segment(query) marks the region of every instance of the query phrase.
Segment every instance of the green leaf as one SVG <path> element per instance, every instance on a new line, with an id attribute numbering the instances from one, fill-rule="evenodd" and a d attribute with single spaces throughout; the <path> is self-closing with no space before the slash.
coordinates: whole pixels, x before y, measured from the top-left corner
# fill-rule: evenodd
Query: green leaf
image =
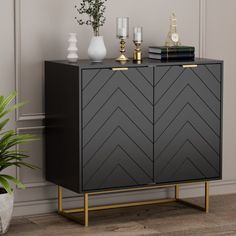
<path id="1" fill-rule="evenodd" d="M 10 194 L 12 194 L 12 190 L 10 185 L 8 181 L 6 179 L 1 176 L 0 177 L 0 183 L 5 190 Z"/>
<path id="2" fill-rule="evenodd" d="M 1 122 L 0 123 L 0 129 L 1 131 L 6 124 L 7 124 L 10 119 L 7 119 Z"/>
<path id="3" fill-rule="evenodd" d="M 2 117 L 2 113 L 9 104 L 14 100 L 16 96 L 16 92 L 11 93 L 9 96 L 5 97 L 2 97 L 0 105 L 0 117 Z"/>
<path id="4" fill-rule="evenodd" d="M 12 92 L 14 93 L 11 93 L 8 97 L 1 99 L 0 106 L 0 118 L 1 118 L 7 114 L 15 110 L 16 109 L 21 107 L 23 106 L 28 102 L 24 102 L 18 103 L 9 107 L 10 108 L 6 109 L 15 98 L 17 93 L 16 92 Z"/>
<path id="5" fill-rule="evenodd" d="M 14 177 L 12 176 L 6 175 L 2 175 L 0 176 L 11 181 L 16 184 L 19 188 L 24 189 L 27 187 L 20 181 Z"/>
<path id="6" fill-rule="evenodd" d="M 29 142 L 37 140 L 35 137 L 35 136 L 28 134 L 17 134 L 13 131 L 9 131 L 4 135 L 0 141 L 0 150 L 2 150 L 2 152 L 11 148 L 15 146 L 20 144 L 24 144 Z"/>
<path id="7" fill-rule="evenodd" d="M 24 162 L 17 162 L 20 166 L 24 166 L 29 168 L 32 169 L 40 169 L 40 168 L 34 165 Z"/>
<path id="8" fill-rule="evenodd" d="M 17 93 L 15 91 L 13 92 L 9 95 L 6 97 L 1 96 L 0 111 L 2 110 L 12 102 L 15 98 Z"/>
<path id="9" fill-rule="evenodd" d="M 22 102 L 17 104 L 16 104 L 12 106 L 7 110 L 6 110 L 4 114 L 5 115 L 17 109 L 18 108 L 22 107 L 23 106 L 29 102 Z M 1 118 L 3 115 L 0 115 L 0 119 Z"/>
<path id="10" fill-rule="evenodd" d="M 10 163 L 6 163 L 1 165 L 0 167 L 0 171 L 4 171 L 3 170 L 8 168 L 9 167 L 14 166 L 19 167 L 19 168 L 23 166 L 23 164 L 21 164 L 18 162 L 14 162 Z"/>

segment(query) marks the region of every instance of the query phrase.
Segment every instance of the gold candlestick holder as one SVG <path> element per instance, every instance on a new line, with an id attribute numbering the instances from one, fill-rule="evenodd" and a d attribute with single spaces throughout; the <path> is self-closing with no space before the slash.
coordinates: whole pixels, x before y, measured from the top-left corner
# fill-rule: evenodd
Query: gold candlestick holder
<path id="1" fill-rule="evenodd" d="M 123 64 L 130 60 L 128 58 L 125 54 L 126 50 L 126 41 L 125 41 L 129 36 L 129 18 L 127 17 L 117 17 L 116 23 L 117 29 L 116 27 L 117 33 L 117 37 L 120 41 L 120 51 L 121 55 L 115 60 L 118 61 Z"/>
<path id="2" fill-rule="evenodd" d="M 142 55 L 141 46 L 141 42 L 134 41 L 135 46 L 136 46 L 135 50 L 133 54 L 133 60 L 139 62 L 143 61 L 142 60 Z"/>
<path id="3" fill-rule="evenodd" d="M 120 41 L 120 51 L 121 55 L 115 60 L 118 61 L 122 63 L 122 62 L 126 62 L 130 60 L 129 59 L 125 54 L 126 50 L 126 43 L 124 38 L 121 38 Z"/>
<path id="4" fill-rule="evenodd" d="M 133 60 L 137 62 L 137 63 L 141 63 L 142 62 L 142 58 L 141 45 L 143 41 L 143 28 L 139 26 L 140 27 L 134 27 L 133 36 L 133 41 L 136 47 L 134 52 L 133 55 Z"/>

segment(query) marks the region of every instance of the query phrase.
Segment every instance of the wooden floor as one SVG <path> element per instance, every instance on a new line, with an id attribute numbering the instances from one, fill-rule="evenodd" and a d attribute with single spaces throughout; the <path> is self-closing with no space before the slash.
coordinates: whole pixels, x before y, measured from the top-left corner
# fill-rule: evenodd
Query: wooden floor
<path id="1" fill-rule="evenodd" d="M 56 214 L 38 215 L 13 219 L 9 232 L 6 236 L 72 236 L 89 235 L 104 236 L 111 235 L 132 236 L 136 235 L 181 236 L 191 235 L 210 236 L 217 236 L 221 235 L 232 236 L 236 236 L 236 195 L 227 195 L 225 196 L 216 196 L 211 198 L 210 203 L 210 213 L 206 214 L 200 211 L 178 204 L 174 203 L 156 206 L 134 207 L 136 208 L 110 210 L 99 212 L 94 212 L 90 214 L 90 226 L 85 228 Z M 194 199 L 195 202 L 201 203 L 202 199 Z"/>

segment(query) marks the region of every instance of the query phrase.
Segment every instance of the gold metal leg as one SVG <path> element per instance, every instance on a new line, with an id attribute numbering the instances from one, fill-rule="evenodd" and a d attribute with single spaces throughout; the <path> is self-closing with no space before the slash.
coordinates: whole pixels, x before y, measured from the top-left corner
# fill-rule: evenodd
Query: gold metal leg
<path id="1" fill-rule="evenodd" d="M 205 209 L 206 213 L 209 213 L 209 182 L 205 182 Z"/>
<path id="2" fill-rule="evenodd" d="M 89 211 L 88 206 L 88 193 L 85 193 L 84 196 L 84 223 L 85 227 L 88 227 L 88 215 Z"/>
<path id="3" fill-rule="evenodd" d="M 60 186 L 58 186 L 58 214 L 62 216 L 77 222 L 81 224 L 85 225 L 86 222 L 84 222 L 78 218 L 78 217 L 71 214 L 69 214 L 71 213 L 66 211 L 68 210 L 64 210 L 63 207 L 63 188 Z M 78 212 L 82 212 L 85 210 L 83 209 L 77 209 Z M 88 216 L 88 214 L 86 215 Z M 88 217 L 86 218 L 88 219 Z M 88 224 L 88 221 L 87 222 Z"/>
<path id="4" fill-rule="evenodd" d="M 205 203 L 204 207 L 197 205 L 193 203 L 191 203 L 183 199 L 177 199 L 177 201 L 183 204 L 194 208 L 199 209 L 206 212 L 207 214 L 209 211 L 209 182 L 205 182 Z"/>
<path id="5" fill-rule="evenodd" d="M 62 197 L 63 191 L 62 187 L 58 186 L 58 210 L 59 212 L 62 211 L 63 207 L 62 202 Z"/>
<path id="6" fill-rule="evenodd" d="M 152 200 L 147 201 L 135 202 L 116 204 L 99 206 L 95 206 L 89 207 L 89 195 L 96 195 L 109 193 L 114 192 L 119 192 L 119 190 L 103 192 L 84 193 L 84 205 L 82 208 L 74 209 L 63 209 L 63 188 L 59 186 L 58 187 L 58 214 L 82 224 L 86 227 L 88 227 L 89 219 L 89 211 L 96 211 L 108 209 L 112 209 L 130 207 L 147 205 L 160 204 L 166 203 L 177 202 L 196 208 L 205 211 L 207 214 L 209 211 L 209 182 L 205 182 L 205 205 L 204 207 L 191 203 L 180 198 L 180 184 L 172 185 L 160 186 L 141 188 L 128 189 L 120 190 L 120 192 L 135 191 L 147 189 L 153 189 L 170 187 L 174 187 L 175 189 L 175 198 L 171 198 Z M 72 213 L 83 213 L 84 215 L 84 220 L 82 220 L 77 216 Z"/>
<path id="7" fill-rule="evenodd" d="M 175 185 L 175 199 L 178 200 L 179 198 L 179 185 Z"/>

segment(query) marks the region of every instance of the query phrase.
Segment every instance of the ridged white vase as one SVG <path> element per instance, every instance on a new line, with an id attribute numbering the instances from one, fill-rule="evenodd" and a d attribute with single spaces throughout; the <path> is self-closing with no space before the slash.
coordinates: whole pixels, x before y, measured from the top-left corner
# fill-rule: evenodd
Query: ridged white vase
<path id="1" fill-rule="evenodd" d="M 107 51 L 105 45 L 103 36 L 93 36 L 93 37 L 90 42 L 90 44 L 88 50 L 88 55 L 90 59 L 94 62 L 102 62 L 102 60 L 106 57 Z"/>
<path id="2" fill-rule="evenodd" d="M 76 33 L 72 33 L 68 34 L 70 35 L 68 42 L 69 42 L 68 53 L 67 57 L 68 61 L 73 63 L 77 62 L 78 58 L 77 50 L 78 52 L 77 44 L 77 40 Z"/>
<path id="3" fill-rule="evenodd" d="M 5 194 L 0 194 L 0 235 L 5 234 L 7 231 L 9 227 L 12 216 L 13 208 L 14 196 L 13 194 L 3 193 Z"/>

